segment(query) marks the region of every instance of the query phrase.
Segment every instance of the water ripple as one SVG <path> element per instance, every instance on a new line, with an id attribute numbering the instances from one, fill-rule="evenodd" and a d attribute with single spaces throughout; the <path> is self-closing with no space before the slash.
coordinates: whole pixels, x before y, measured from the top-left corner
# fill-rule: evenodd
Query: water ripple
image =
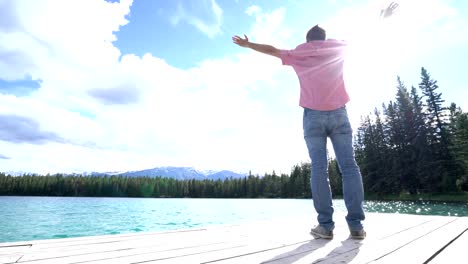
<path id="1" fill-rule="evenodd" d="M 230 224 L 298 216 L 310 216 L 315 215 L 312 199 L 166 199 L 136 198 L 100 198 L 56 197 L 0 197 L 0 242 L 7 242 L 84 236 L 118 234 L 153 231 L 160 231 L 191 228 L 197 228 L 209 225 Z M 417 202 L 383 201 L 365 201 L 365 212 L 463 216 L 468 216 L 468 206 L 464 204 Z M 335 211 L 346 211 L 343 200 L 334 200 Z"/>

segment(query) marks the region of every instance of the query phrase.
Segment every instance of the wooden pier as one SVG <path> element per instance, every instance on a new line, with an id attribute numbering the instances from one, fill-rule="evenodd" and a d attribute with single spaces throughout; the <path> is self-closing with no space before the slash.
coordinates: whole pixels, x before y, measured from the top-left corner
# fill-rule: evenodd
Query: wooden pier
<path id="1" fill-rule="evenodd" d="M 6 243 L 0 243 L 0 263 L 23 263 L 40 264 L 47 263 L 60 264 L 83 263 L 108 264 L 141 263 L 171 264 L 204 263 L 228 264 L 266 263 L 270 264 L 299 263 L 395 263 L 399 264 L 414 263 L 468 263 L 468 217 L 421 216 L 413 215 L 368 213 L 365 223 L 367 238 L 361 241 L 348 239 L 348 233 L 343 214 L 335 214 L 335 236 L 333 240 L 313 239 L 308 233 L 314 222 L 314 217 L 274 219 L 268 221 L 237 225 L 214 226 L 206 228 L 159 232 L 44 240 Z"/>

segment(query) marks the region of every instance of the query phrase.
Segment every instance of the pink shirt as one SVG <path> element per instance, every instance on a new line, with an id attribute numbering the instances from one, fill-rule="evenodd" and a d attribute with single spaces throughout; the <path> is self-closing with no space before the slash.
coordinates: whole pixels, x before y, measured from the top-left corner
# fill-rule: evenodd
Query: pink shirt
<path id="1" fill-rule="evenodd" d="M 343 76 L 343 52 L 346 45 L 344 41 L 330 40 L 323 41 L 313 41 L 299 45 L 293 50 L 281 50 L 280 55 L 283 65 L 289 65 L 293 67 L 299 79 L 300 85 L 300 106 L 315 110 L 328 111 L 337 109 L 343 106 L 349 101 L 349 97 L 346 91 Z"/>

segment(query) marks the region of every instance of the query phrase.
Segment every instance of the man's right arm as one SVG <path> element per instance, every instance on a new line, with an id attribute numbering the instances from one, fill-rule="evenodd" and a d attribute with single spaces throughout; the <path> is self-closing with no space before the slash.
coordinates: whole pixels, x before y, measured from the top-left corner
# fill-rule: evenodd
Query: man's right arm
<path id="1" fill-rule="evenodd" d="M 242 38 L 238 36 L 235 36 L 232 38 L 234 43 L 242 47 L 250 48 L 258 52 L 273 56 L 280 58 L 280 50 L 270 45 L 254 43 L 249 41 L 247 36 L 245 35 L 244 34 L 245 39 Z"/>

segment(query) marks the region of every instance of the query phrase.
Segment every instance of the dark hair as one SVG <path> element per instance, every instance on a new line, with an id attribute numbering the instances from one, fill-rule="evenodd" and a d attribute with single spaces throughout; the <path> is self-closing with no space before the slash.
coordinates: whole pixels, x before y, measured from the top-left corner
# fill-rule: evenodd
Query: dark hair
<path id="1" fill-rule="evenodd" d="M 310 29 L 307 34 L 306 37 L 307 42 L 315 40 L 325 40 L 326 38 L 326 33 L 324 29 L 319 27 L 320 26 L 316 25 Z"/>

